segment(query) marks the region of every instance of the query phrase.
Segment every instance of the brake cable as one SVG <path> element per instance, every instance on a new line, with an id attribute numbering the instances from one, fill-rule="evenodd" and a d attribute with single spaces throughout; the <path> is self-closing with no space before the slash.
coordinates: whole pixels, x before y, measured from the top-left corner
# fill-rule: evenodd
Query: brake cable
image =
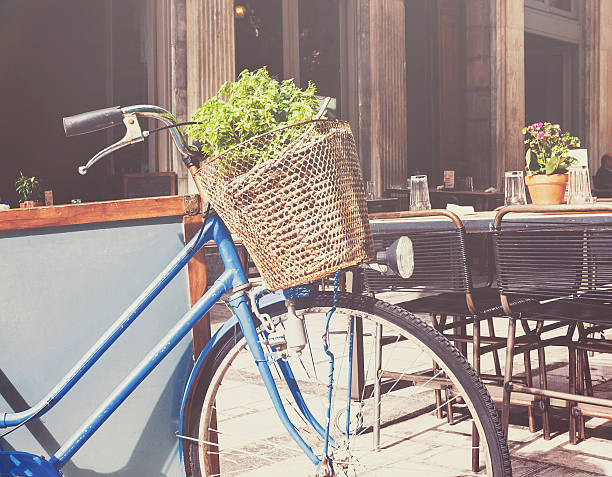
<path id="1" fill-rule="evenodd" d="M 186 121 L 188 122 L 183 122 L 170 125 L 163 126 L 147 131 L 148 133 L 149 134 L 158 132 L 162 130 L 174 128 L 181 126 L 188 125 L 199 124 L 203 124 L 202 122 L 190 121 Z"/>
<path id="2" fill-rule="evenodd" d="M 323 348 L 325 353 L 329 358 L 330 369 L 329 371 L 328 394 L 326 425 L 324 439 L 323 464 L 329 460 L 328 451 L 328 447 L 330 439 L 330 426 L 333 388 L 334 366 L 335 357 L 329 348 L 329 329 L 331 318 L 337 308 L 338 302 L 339 279 L 341 274 L 344 270 L 340 270 L 335 273 L 334 280 L 334 289 L 332 306 L 327 313 L 324 333 L 322 337 L 323 343 Z"/>

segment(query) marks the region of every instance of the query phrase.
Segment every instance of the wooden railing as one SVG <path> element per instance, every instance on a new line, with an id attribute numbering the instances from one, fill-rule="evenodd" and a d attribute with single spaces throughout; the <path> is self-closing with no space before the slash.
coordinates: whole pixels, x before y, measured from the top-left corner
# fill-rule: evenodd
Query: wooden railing
<path id="1" fill-rule="evenodd" d="M 171 196 L 120 200 L 30 208 L 12 209 L 0 212 L 0 231 L 15 230 L 72 225 L 109 222 L 160 217 L 183 216 L 189 216 L 198 214 L 200 210 L 200 201 L 198 195 L 190 196 Z"/>

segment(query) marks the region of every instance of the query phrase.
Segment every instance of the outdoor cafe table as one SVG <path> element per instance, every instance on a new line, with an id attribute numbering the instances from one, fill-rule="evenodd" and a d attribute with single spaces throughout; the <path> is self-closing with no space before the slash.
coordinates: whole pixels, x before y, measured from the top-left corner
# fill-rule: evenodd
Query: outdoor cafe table
<path id="1" fill-rule="evenodd" d="M 410 211 L 398 212 L 370 214 L 370 226 L 374 236 L 382 234 L 394 234 L 412 231 L 426 232 L 431 231 L 447 230 L 451 221 L 446 217 L 410 217 Z M 567 211 L 568 205 L 545 206 L 550 214 L 547 218 L 548 222 L 574 224 L 578 223 L 591 224 L 612 221 L 612 214 L 606 211 L 597 211 L 603 207 L 595 203 L 592 207 L 592 213 L 584 214 L 575 214 Z M 497 213 L 496 211 L 483 211 L 464 214 L 459 216 L 464 225 L 466 233 L 488 233 L 493 231 L 493 222 Z M 526 213 L 508 216 L 503 220 L 506 227 L 516 226 L 527 227 L 541 225 L 541 215 L 534 215 L 527 213 L 532 206 L 525 206 Z M 540 210 L 544 206 L 533 206 Z"/>
<path id="2" fill-rule="evenodd" d="M 452 221 L 446 216 L 411 217 L 409 211 L 370 214 L 370 225 L 373 236 L 408 234 L 416 232 L 423 233 L 449 230 L 454 227 Z M 497 211 L 482 211 L 463 214 L 459 216 L 465 228 L 468 238 L 473 237 L 468 246 L 480 252 L 473 254 L 473 266 L 488 277 L 488 283 L 492 283 L 494 277 L 492 247 L 489 234 L 493 231 L 493 224 Z M 565 205 L 543 206 L 522 206 L 527 213 L 505 215 L 503 222 L 505 228 L 514 226 L 525 228 L 541 226 L 541 215 L 529 214 L 529 208 L 536 208 L 541 211 L 543 207 L 551 213 L 547 217 L 547 222 L 570 224 L 582 223 L 587 224 L 596 224 L 606 222 L 612 222 L 612 214 L 608 211 L 598 211 L 598 209 L 607 208 L 606 204 L 592 204 L 592 213 L 584 214 L 577 214 L 569 212 L 569 206 Z"/>
<path id="3" fill-rule="evenodd" d="M 486 192 L 482 190 L 465 191 L 444 189 L 440 190 L 437 188 L 433 187 L 429 189 L 430 200 L 433 208 L 441 207 L 445 207 L 447 203 L 454 203 L 465 206 L 473 206 L 475 210 L 491 210 L 504 203 L 504 194 L 497 192 Z M 384 191 L 383 197 L 398 198 L 400 201 L 400 206 L 404 210 L 408 210 L 410 199 L 410 188 L 389 188 Z"/>
<path id="4" fill-rule="evenodd" d="M 528 230 L 531 226 L 535 229 L 542 226 L 542 214 L 529 213 L 530 208 L 547 214 L 546 219 L 547 223 L 574 225 L 579 224 L 590 225 L 612 223 L 612 214 L 609 210 L 609 205 L 601 204 L 596 204 L 591 205 L 589 212 L 573 213 L 570 206 L 565 205 L 551 206 L 523 206 L 520 214 L 509 214 L 505 216 L 503 222 L 505 228 L 518 227 Z M 375 237 L 388 234 L 398 234 L 414 232 L 434 232 L 448 229 L 455 226 L 448 217 L 443 216 L 435 217 L 409 217 L 410 212 L 403 212 L 374 214 L 370 215 L 370 223 L 372 232 Z M 463 223 L 467 234 L 487 234 L 494 231 L 493 223 L 498 212 L 492 211 L 463 214 L 460 218 Z M 556 393 L 548 391 L 552 397 L 549 404 L 564 407 L 568 398 L 560 396 L 564 393 Z M 501 388 L 497 386 L 488 386 L 489 390 L 496 400 L 501 399 Z M 580 396 L 579 402 L 586 403 L 590 397 Z M 598 407 L 599 415 L 605 416 Z M 581 408 L 581 412 L 586 413 L 586 408 Z"/>

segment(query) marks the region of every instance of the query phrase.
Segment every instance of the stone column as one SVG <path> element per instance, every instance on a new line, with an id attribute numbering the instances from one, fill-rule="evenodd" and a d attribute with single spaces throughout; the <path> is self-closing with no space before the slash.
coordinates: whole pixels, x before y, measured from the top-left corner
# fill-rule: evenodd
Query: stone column
<path id="1" fill-rule="evenodd" d="M 298 0 L 282 0 L 282 25 L 283 47 L 283 79 L 293 79 L 296 85 L 300 86 L 300 63 L 299 42 L 300 38 L 299 21 L 299 5 Z"/>
<path id="2" fill-rule="evenodd" d="M 600 79 L 599 88 L 600 95 L 598 103 L 595 104 L 600 106 L 599 137 L 599 143 L 600 155 L 606 152 L 612 152 L 612 4 L 609 2 L 601 2 L 600 5 L 599 19 L 600 23 L 599 30 L 599 70 Z"/>
<path id="3" fill-rule="evenodd" d="M 187 120 L 187 63 L 186 40 L 186 0 L 171 0 L 170 31 L 170 61 L 171 107 L 170 111 L 181 121 Z M 169 170 L 176 172 L 178 183 L 177 191 L 179 195 L 187 194 L 189 190 L 189 174 L 182 161 L 180 153 L 172 146 L 172 156 Z"/>
<path id="4" fill-rule="evenodd" d="M 222 84 L 235 79 L 235 50 L 233 4 L 233 0 L 187 0 L 186 5 L 187 63 L 187 109 L 189 116 L 202 105 L 205 100 L 213 96 L 218 90 Z"/>
<path id="5" fill-rule="evenodd" d="M 585 62 L 584 69 L 586 78 L 584 107 L 585 127 L 585 145 L 589 150 L 589 163 L 592 175 L 599 169 L 601 155 L 612 150 L 612 26 L 612 3 L 605 1 L 587 0 L 585 7 L 584 33 L 585 37 Z"/>
<path id="6" fill-rule="evenodd" d="M 182 95 L 186 95 L 185 110 L 185 117 L 190 118 L 194 111 L 202 105 L 205 101 L 216 93 L 222 84 L 235 79 L 234 0 L 174 0 L 176 15 L 174 21 L 177 26 L 176 49 L 176 59 L 174 65 L 176 69 L 176 88 L 173 93 L 178 103 L 183 102 Z M 179 193 L 196 192 L 194 183 L 186 177 L 179 176 Z M 185 58 L 180 57 L 180 41 L 184 20 Z M 185 94 L 182 89 L 182 70 L 186 76 Z M 184 16 L 180 13 L 184 3 Z M 187 64 L 184 71 L 183 64 Z"/>
<path id="7" fill-rule="evenodd" d="M 403 0 L 379 0 L 370 4 L 370 64 L 371 84 L 370 117 L 371 166 L 370 177 L 376 182 L 379 196 L 385 188 L 400 180 L 404 181 L 408 172 L 407 155 L 406 67 L 405 32 L 405 9 Z"/>
<path id="8" fill-rule="evenodd" d="M 503 172 L 513 170 L 521 170 L 525 167 L 523 137 L 521 131 L 525 121 L 524 64 L 524 0 L 490 0 L 493 7 L 491 20 L 493 31 L 492 37 L 493 43 L 492 81 L 493 87 L 492 103 L 494 113 L 492 130 L 493 158 L 497 166 L 496 174 L 498 186 L 503 186 Z"/>
<path id="9" fill-rule="evenodd" d="M 356 94 L 356 116 L 357 122 L 356 133 L 358 152 L 364 177 L 364 179 L 371 179 L 371 173 L 371 83 L 370 36 L 370 0 L 353 0 L 348 5 L 355 8 L 354 18 L 356 31 L 354 49 L 356 57 L 356 63 L 354 73 Z"/>
<path id="10" fill-rule="evenodd" d="M 491 40 L 495 32 L 491 22 L 491 0 L 466 0 L 466 35 L 465 50 L 466 72 L 465 93 L 466 101 L 465 134 L 466 160 L 469 170 L 473 176 L 475 188 L 486 188 L 497 183 L 497 170 L 492 149 L 494 138 L 492 132 L 494 123 L 492 111 L 492 94 L 493 90 L 492 77 L 493 48 Z"/>

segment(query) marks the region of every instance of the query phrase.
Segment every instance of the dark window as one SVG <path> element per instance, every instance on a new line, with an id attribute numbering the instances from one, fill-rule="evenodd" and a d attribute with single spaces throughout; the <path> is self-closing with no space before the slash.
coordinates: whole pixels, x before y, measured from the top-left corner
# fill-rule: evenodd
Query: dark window
<path id="1" fill-rule="evenodd" d="M 112 28 L 113 96 L 112 105 L 127 105 L 147 103 L 147 66 L 141 53 L 142 49 L 145 25 L 145 4 L 143 0 L 113 0 L 112 7 Z M 147 144 L 143 142 L 113 153 L 113 175 L 120 176 L 124 173 L 144 172 L 148 166 L 148 151 Z M 115 142 L 125 135 L 125 128 L 118 127 L 113 130 Z M 122 197 L 122 181 L 118 181 L 113 192 L 113 197 Z"/>
<path id="2" fill-rule="evenodd" d="M 317 94 L 321 96 L 329 96 L 336 99 L 336 114 L 339 115 L 340 87 L 339 24 L 339 13 L 338 0 L 299 0 L 299 24 L 300 36 L 299 40 L 300 62 L 300 75 L 301 87 L 305 88 L 311 80 L 317 87 Z"/>
<path id="3" fill-rule="evenodd" d="M 256 70 L 263 66 L 267 66 L 269 74 L 282 80 L 283 71 L 282 46 L 283 42 L 282 31 L 282 15 L 281 0 L 238 0 L 234 3 L 236 63 L 236 75 L 245 69 L 252 71 Z"/>
<path id="4" fill-rule="evenodd" d="M 69 203 L 71 199 L 78 198 L 88 201 L 122 198 L 122 186 L 119 174 L 124 170 L 138 170 L 146 157 L 145 145 L 132 146 L 112 155 L 116 160 L 116 176 L 111 173 L 108 159 L 98 164 L 85 176 L 80 176 L 76 169 L 112 141 L 114 133 L 122 135 L 121 127 L 68 138 L 62 129 L 62 117 L 110 106 L 115 104 L 124 106 L 146 101 L 146 70 L 141 56 L 146 0 L 117 0 L 106 2 L 25 0 L 18 2 L 0 2 L 0 85 L 2 89 L 5 117 L 10 119 L 0 131 L 3 150 L 0 159 L 0 196 L 14 207 L 19 205 L 14 183 L 19 172 L 40 178 L 44 189 L 53 190 L 55 204 Z M 114 74 L 109 75 L 108 61 Z"/>

